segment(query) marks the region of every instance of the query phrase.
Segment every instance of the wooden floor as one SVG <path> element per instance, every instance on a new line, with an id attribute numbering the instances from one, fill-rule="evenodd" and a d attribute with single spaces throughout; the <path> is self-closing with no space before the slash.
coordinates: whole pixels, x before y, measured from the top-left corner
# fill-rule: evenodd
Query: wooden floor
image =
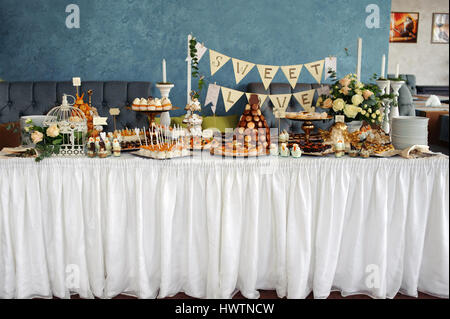
<path id="1" fill-rule="evenodd" d="M 349 296 L 345 297 L 341 296 L 340 292 L 332 292 L 328 298 L 329 299 L 372 299 L 371 297 L 364 295 L 357 295 Z M 419 293 L 418 298 L 408 296 L 399 294 L 393 299 L 439 299 L 439 298 L 422 293 Z M 279 299 L 275 291 L 260 291 L 260 299 Z M 196 299 L 181 293 L 180 293 L 172 297 L 166 299 Z M 125 295 L 120 295 L 112 299 L 135 299 L 137 298 Z M 232 299 L 247 299 L 238 293 Z M 80 299 L 78 295 L 73 295 L 70 299 Z M 312 292 L 306 299 L 313 299 L 313 295 Z"/>

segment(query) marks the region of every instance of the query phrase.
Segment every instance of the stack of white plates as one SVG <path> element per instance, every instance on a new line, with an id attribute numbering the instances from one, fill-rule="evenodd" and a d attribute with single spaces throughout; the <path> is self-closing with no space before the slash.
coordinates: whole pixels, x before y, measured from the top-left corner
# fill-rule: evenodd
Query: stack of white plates
<path id="1" fill-rule="evenodd" d="M 398 116 L 392 118 L 392 129 L 391 136 L 392 142 L 395 148 L 399 150 L 402 150 L 409 147 L 413 145 L 428 145 L 428 123 L 429 119 L 425 117 L 405 116 Z"/>

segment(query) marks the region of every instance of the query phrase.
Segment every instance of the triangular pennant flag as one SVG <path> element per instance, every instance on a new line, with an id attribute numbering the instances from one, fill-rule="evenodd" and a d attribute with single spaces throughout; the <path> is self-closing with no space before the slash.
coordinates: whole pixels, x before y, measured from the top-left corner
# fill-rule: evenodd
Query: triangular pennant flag
<path id="1" fill-rule="evenodd" d="M 310 90 L 298 92 L 293 94 L 294 96 L 306 112 L 314 112 L 315 108 L 313 107 L 312 106 L 315 89 Z"/>
<path id="2" fill-rule="evenodd" d="M 302 68 L 304 66 L 301 64 L 299 65 L 281 66 L 281 68 L 287 79 L 293 88 L 295 88 L 297 82 Z"/>
<path id="3" fill-rule="evenodd" d="M 317 61 L 306 64 L 304 64 L 305 67 L 311 74 L 318 83 L 321 83 L 321 81 L 324 65 L 324 60 L 319 60 L 321 61 Z"/>
<path id="4" fill-rule="evenodd" d="M 262 81 L 266 90 L 267 90 L 270 84 L 274 78 L 279 68 L 279 66 L 261 65 L 257 65 L 258 70 Z"/>
<path id="5" fill-rule="evenodd" d="M 269 95 L 270 100 L 271 100 L 274 107 L 273 108 L 286 110 L 289 105 L 290 99 L 291 101 L 291 95 L 293 94 L 279 94 L 275 95 Z"/>
<path id="6" fill-rule="evenodd" d="M 204 45 L 203 43 L 197 43 L 195 47 L 197 51 L 197 56 L 199 62 L 205 53 L 206 53 L 207 49 Z"/>
<path id="7" fill-rule="evenodd" d="M 245 93 L 248 101 L 250 102 L 250 96 L 256 94 L 258 97 L 260 101 L 260 105 L 261 107 L 267 98 L 269 96 L 265 94 L 249 93 Z"/>
<path id="8" fill-rule="evenodd" d="M 223 87 L 221 87 L 222 94 L 223 100 L 225 107 L 226 112 L 228 112 L 244 93 L 244 92 L 239 91 Z"/>
<path id="9" fill-rule="evenodd" d="M 235 76 L 236 84 L 237 84 L 252 70 L 255 65 L 255 64 L 248 62 L 232 58 L 233 67 Z"/>
<path id="10" fill-rule="evenodd" d="M 210 49 L 209 51 L 210 53 L 210 61 L 211 75 L 213 75 L 229 61 L 230 57 L 227 56 L 215 51 Z"/>
<path id="11" fill-rule="evenodd" d="M 205 106 L 209 104 L 210 103 L 212 104 L 211 109 L 214 114 L 215 114 L 218 98 L 220 90 L 220 86 L 219 86 L 215 84 L 209 84 L 207 94 L 205 101 Z"/>
<path id="12" fill-rule="evenodd" d="M 330 72 L 337 72 L 337 58 L 333 56 L 331 56 L 325 58 L 325 73 L 324 80 L 325 80 L 331 76 L 331 73 L 328 72 L 332 71 Z"/>

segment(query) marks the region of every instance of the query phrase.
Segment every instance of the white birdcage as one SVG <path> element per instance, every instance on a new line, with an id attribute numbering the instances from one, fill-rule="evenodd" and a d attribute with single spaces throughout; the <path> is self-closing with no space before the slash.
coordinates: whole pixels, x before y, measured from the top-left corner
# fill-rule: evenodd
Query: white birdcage
<path id="1" fill-rule="evenodd" d="M 63 142 L 60 145 L 60 152 L 55 156 L 81 156 L 85 155 L 86 136 L 88 129 L 87 124 L 87 120 L 84 114 L 80 109 L 73 107 L 73 104 L 69 104 L 67 99 L 69 95 L 63 94 L 62 105 L 55 107 L 49 111 L 43 123 L 44 127 L 47 128 L 53 125 L 57 125 Z M 75 100 L 74 96 L 69 96 L 71 97 Z"/>

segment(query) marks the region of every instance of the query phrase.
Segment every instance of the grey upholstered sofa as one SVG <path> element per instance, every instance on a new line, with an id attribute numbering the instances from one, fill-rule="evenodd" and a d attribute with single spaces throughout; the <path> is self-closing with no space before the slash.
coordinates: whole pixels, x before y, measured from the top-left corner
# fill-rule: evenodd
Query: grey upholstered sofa
<path id="1" fill-rule="evenodd" d="M 18 121 L 21 116 L 28 115 L 45 114 L 53 107 L 61 103 L 62 94 L 65 93 L 74 96 L 76 91 L 71 82 L 0 82 L 0 124 L 5 123 Z M 130 82 L 114 81 L 110 82 L 90 81 L 82 82 L 81 92 L 86 92 L 93 89 L 92 101 L 92 105 L 97 108 L 100 114 L 104 116 L 109 115 L 109 108 L 113 107 L 117 107 L 121 109 L 121 113 L 117 118 L 117 128 L 132 127 L 148 125 L 147 119 L 142 115 L 125 109 L 125 107 L 130 105 L 135 97 L 149 97 L 151 90 L 151 82 Z M 113 130 L 113 124 L 110 120 L 108 130 Z M 84 101 L 88 101 L 86 95 Z"/>

